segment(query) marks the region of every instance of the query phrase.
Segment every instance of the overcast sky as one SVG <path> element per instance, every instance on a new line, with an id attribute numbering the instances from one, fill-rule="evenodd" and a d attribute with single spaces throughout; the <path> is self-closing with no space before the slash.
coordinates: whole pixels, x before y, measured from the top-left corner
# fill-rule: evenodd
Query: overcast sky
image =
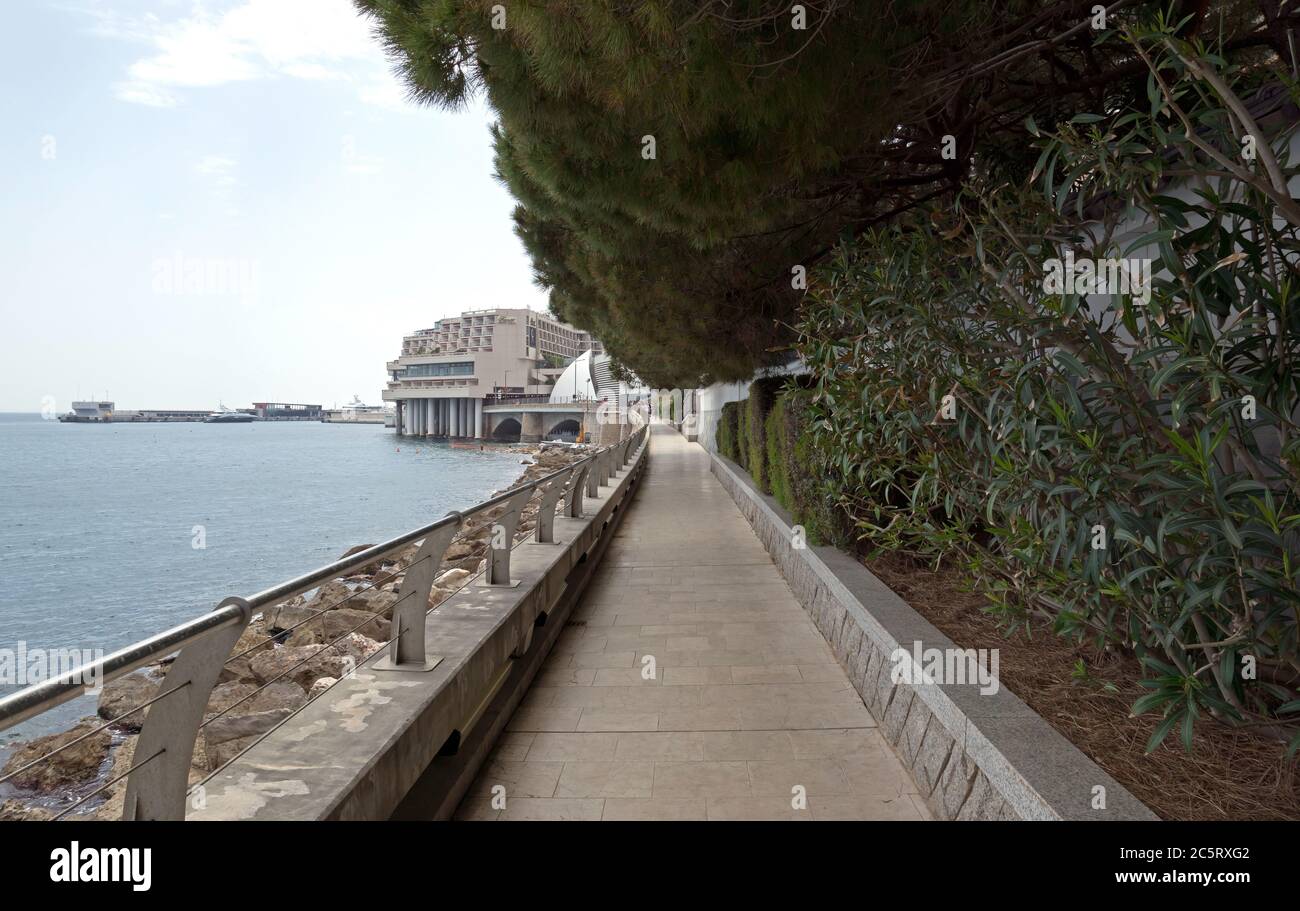
<path id="1" fill-rule="evenodd" d="M 109 397 L 124 409 L 244 407 L 263 400 L 335 404 L 357 395 L 376 403 L 385 381 L 384 362 L 398 355 L 400 336 L 460 310 L 492 306 L 547 306 L 509 219 L 513 201 L 493 175 L 488 112 L 481 106 L 454 114 L 410 104 L 365 21 L 345 0 L 24 0 L 7 6 L 0 38 L 0 270 L 0 411 L 40 411 L 46 401 L 65 412 L 74 398 Z"/>

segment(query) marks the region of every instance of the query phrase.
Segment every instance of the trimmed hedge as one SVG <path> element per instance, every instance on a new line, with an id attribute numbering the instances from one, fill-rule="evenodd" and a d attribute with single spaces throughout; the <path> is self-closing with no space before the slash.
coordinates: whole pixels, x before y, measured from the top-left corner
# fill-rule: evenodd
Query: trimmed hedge
<path id="1" fill-rule="evenodd" d="M 739 458 L 737 442 L 738 438 L 738 425 L 740 402 L 730 402 L 723 405 L 715 431 L 715 444 L 719 453 L 734 462 L 739 463 Z"/>
<path id="2" fill-rule="evenodd" d="M 766 436 L 766 420 L 779 394 L 786 384 L 787 377 L 761 377 L 751 383 L 746 404 L 746 433 L 741 444 L 747 448 L 747 469 L 758 487 L 765 493 L 772 493 L 768 470 Z"/>

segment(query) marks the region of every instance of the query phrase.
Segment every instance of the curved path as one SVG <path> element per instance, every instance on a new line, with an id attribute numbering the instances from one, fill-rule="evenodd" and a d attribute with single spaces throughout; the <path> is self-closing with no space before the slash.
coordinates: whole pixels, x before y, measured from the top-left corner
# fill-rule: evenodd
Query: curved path
<path id="1" fill-rule="evenodd" d="M 820 634 L 794 597 L 749 525 L 711 474 L 705 452 L 665 425 L 654 425 L 648 471 L 626 517 L 569 624 L 457 813 L 458 819 L 930 819 L 930 813 Z"/>

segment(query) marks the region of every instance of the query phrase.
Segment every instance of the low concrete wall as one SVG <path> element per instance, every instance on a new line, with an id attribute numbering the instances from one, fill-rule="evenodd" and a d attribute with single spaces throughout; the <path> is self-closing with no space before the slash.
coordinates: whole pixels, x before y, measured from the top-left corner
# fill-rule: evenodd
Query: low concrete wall
<path id="1" fill-rule="evenodd" d="M 745 472 L 730 461 L 711 453 L 713 472 L 737 504 L 833 650 L 842 667 L 937 816 L 944 819 L 1120 820 L 1158 817 L 1005 687 L 984 695 L 976 684 L 895 683 L 894 650 L 957 649 L 953 643 L 852 557 L 829 547 L 795 547 L 790 516 L 771 498 L 759 491 Z"/>
<path id="2" fill-rule="evenodd" d="M 427 616 L 426 653 L 443 659 L 429 671 L 375 669 L 387 647 L 366 660 L 351 674 L 266 735 L 205 785 L 203 796 L 186 815 L 191 820 L 236 819 L 281 820 L 330 819 L 446 818 L 452 811 L 539 668 L 623 514 L 648 457 L 648 439 L 596 497 L 584 497 L 584 518 L 555 517 L 554 544 L 521 543 L 511 555 L 513 587 L 485 586 L 477 578 Z"/>

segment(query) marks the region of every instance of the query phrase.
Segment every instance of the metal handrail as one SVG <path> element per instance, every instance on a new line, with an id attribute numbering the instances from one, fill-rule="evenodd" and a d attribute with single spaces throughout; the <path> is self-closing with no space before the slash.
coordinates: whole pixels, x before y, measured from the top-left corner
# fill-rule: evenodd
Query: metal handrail
<path id="1" fill-rule="evenodd" d="M 0 732 L 85 693 L 88 680 L 101 685 L 179 651 L 174 667 L 184 663 L 192 645 L 196 654 L 181 677 L 180 682 L 118 717 L 124 718 L 194 683 L 204 693 L 193 728 L 188 734 L 191 753 L 207 697 L 225 660 L 255 613 L 316 588 L 330 580 L 345 577 L 416 542 L 425 543 L 404 569 L 402 602 L 417 592 L 421 594 L 417 615 L 420 651 L 429 589 L 453 534 L 471 519 L 497 507 L 508 506 L 507 512 L 498 518 L 513 534 L 524 506 L 539 489 L 550 492 L 552 483 L 560 482 L 568 498 L 565 515 L 580 516 L 583 478 L 600 476 L 600 484 L 625 461 L 647 435 L 644 426 L 619 443 L 601 448 L 558 470 L 504 491 L 464 511 L 452 511 L 442 518 L 245 598 L 227 598 L 214 610 L 0 699 Z M 49 759 L 77 741 L 70 742 L 28 764 L 24 769 Z M 388 643 L 397 668 L 410 667 L 397 661 L 398 641 Z M 560 497 L 544 495 L 545 508 L 554 511 Z M 143 810 L 134 810 L 130 789 L 126 814 L 151 815 Z M 506 576 L 495 583 L 509 584 L 509 557 L 502 564 Z M 399 627 L 399 616 L 395 605 L 392 625 Z M 496 548 L 490 548 L 487 558 L 491 567 Z M 432 569 L 422 569 L 419 564 L 433 563 Z M 153 709 L 163 715 L 166 706 Z M 403 627 L 400 636 L 410 631 Z"/>

